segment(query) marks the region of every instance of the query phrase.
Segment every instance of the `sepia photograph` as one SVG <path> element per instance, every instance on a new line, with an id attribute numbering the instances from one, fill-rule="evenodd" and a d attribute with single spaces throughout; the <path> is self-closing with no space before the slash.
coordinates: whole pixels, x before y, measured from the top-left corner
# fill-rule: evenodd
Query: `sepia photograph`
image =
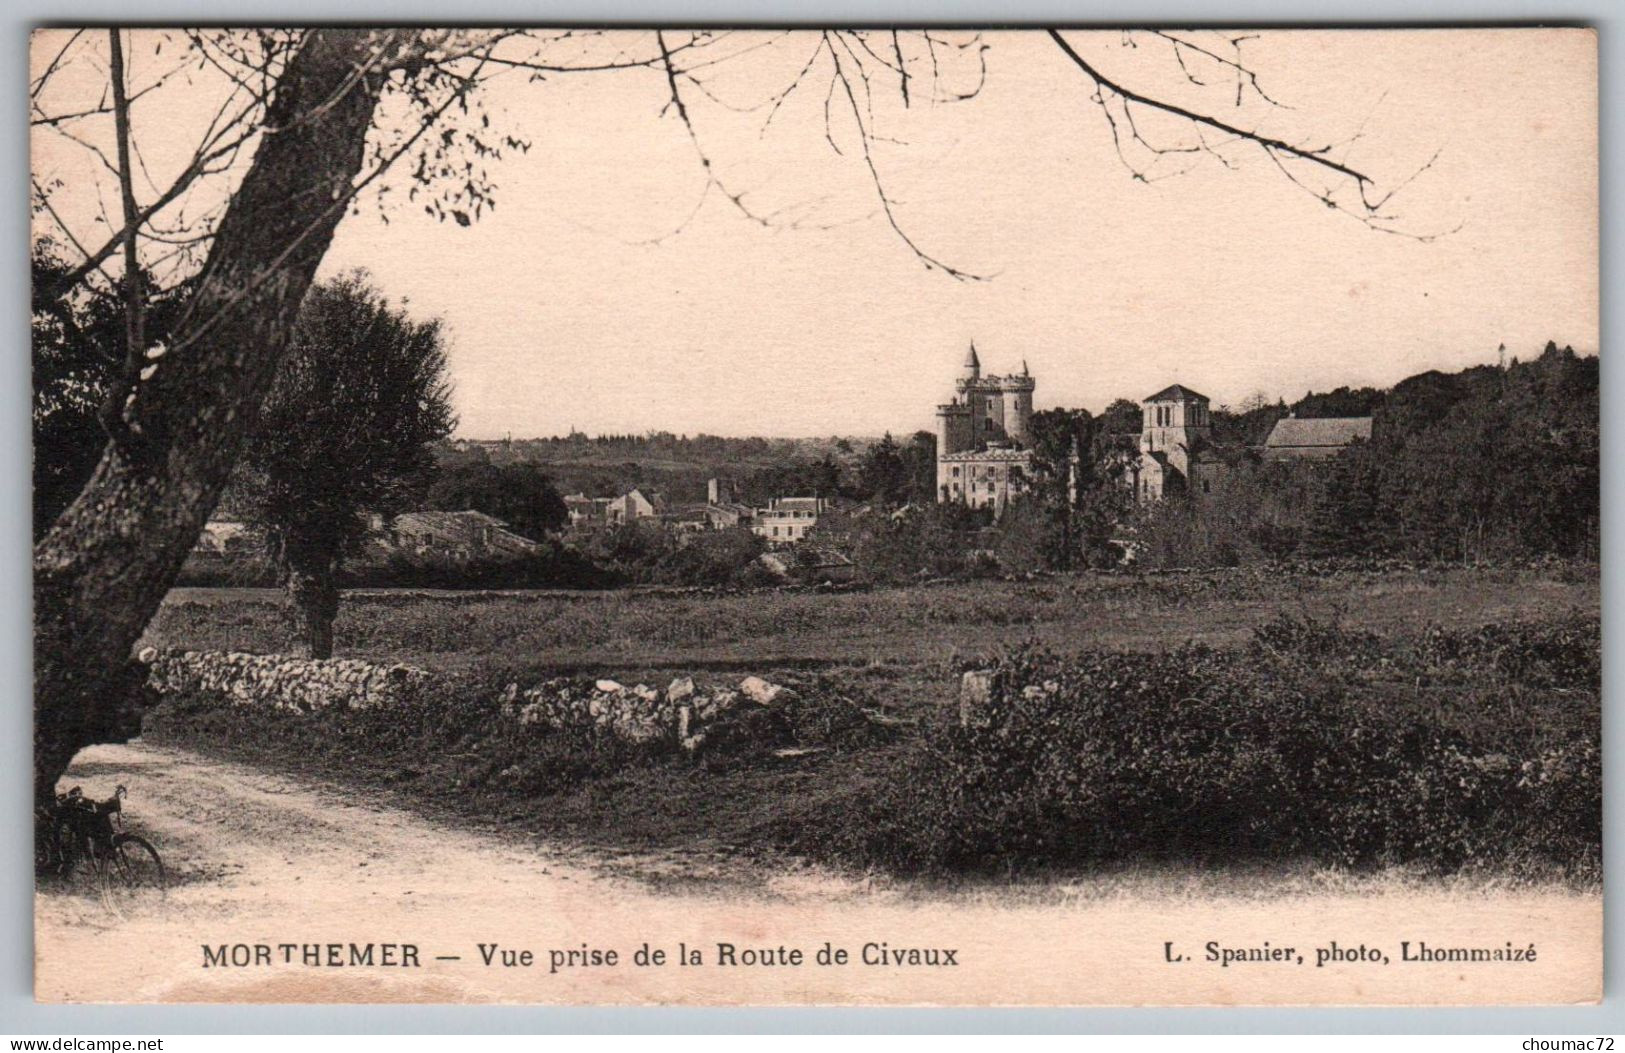
<path id="1" fill-rule="evenodd" d="M 41 1003 L 418 1003 L 742 1006 L 1457 1006 L 1594 1004 L 1603 994 L 1598 42 L 1590 28 L 369 27 L 179 28 L 37 27 L 28 48 L 32 375 L 34 996 Z"/>

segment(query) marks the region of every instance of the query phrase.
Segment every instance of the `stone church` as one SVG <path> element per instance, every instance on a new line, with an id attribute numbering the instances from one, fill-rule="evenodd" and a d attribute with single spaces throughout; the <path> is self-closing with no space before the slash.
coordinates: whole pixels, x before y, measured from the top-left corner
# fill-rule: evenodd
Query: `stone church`
<path id="1" fill-rule="evenodd" d="M 1179 384 L 1174 384 L 1141 401 L 1142 423 L 1137 458 L 1131 463 L 1125 478 L 1139 500 L 1150 501 L 1178 493 L 1207 494 L 1222 484 L 1229 465 L 1218 454 L 1212 443 L 1209 398 Z"/>
<path id="2" fill-rule="evenodd" d="M 1020 375 L 982 375 L 980 362 L 973 342 L 964 361 L 952 400 L 937 407 L 937 489 L 939 502 L 955 502 L 1002 512 L 1012 498 L 1025 490 L 1031 477 L 1030 426 L 1035 383 L 1024 362 Z"/>

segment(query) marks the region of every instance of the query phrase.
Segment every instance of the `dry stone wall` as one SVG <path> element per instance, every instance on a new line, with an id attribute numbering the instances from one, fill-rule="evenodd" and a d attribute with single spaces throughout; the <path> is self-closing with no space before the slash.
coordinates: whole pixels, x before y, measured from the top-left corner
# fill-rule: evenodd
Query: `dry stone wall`
<path id="1" fill-rule="evenodd" d="M 663 691 L 644 684 L 627 686 L 609 679 L 554 678 L 525 690 L 517 683 L 509 684 L 502 695 L 502 714 L 522 724 L 536 724 L 545 728 L 598 727 L 630 742 L 643 743 L 667 738 L 692 751 L 704 743 L 707 727 L 740 706 L 764 707 L 794 697 L 792 689 L 752 676 L 741 681 L 738 688 L 699 689 L 691 677 L 676 677 Z"/>
<path id="2" fill-rule="evenodd" d="M 148 647 L 137 656 L 148 668 L 148 685 L 161 694 L 186 693 L 214 697 L 225 703 L 312 712 L 336 705 L 356 709 L 403 704 L 432 687 L 434 678 L 427 671 L 403 664 L 386 665 L 351 659 L 312 660 L 280 655 L 266 655 L 232 652 L 162 651 Z"/>
<path id="3" fill-rule="evenodd" d="M 460 687 L 425 670 L 402 664 L 385 665 L 354 659 L 316 660 L 277 655 L 147 649 L 138 656 L 148 668 L 148 685 L 160 694 L 188 694 L 217 700 L 220 704 L 253 706 L 309 713 L 335 706 L 357 709 L 405 704 L 431 691 L 454 692 Z M 647 743 L 667 738 L 692 751 L 704 742 L 707 727 L 740 706 L 767 707 L 795 698 L 793 689 L 750 675 L 736 686 L 700 688 L 687 676 L 674 679 L 663 691 L 643 684 L 627 686 L 609 679 L 552 678 L 527 689 L 516 682 L 508 684 L 498 698 L 501 715 L 518 723 L 549 729 L 596 727 L 632 743 Z"/>

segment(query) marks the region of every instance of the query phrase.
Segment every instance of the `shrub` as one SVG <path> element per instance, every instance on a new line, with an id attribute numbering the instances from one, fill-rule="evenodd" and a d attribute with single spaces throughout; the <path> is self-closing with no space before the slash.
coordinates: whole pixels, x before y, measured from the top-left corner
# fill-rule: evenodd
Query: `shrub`
<path id="1" fill-rule="evenodd" d="M 1595 623 L 1426 633 L 1408 646 L 1303 620 L 1283 618 L 1260 629 L 1250 647 L 1227 652 L 1192 646 L 1158 655 L 1088 652 L 1064 658 L 1035 648 L 1019 649 L 996 664 L 993 697 L 968 725 L 935 728 L 892 780 L 866 787 L 846 804 L 836 824 L 799 821 L 782 835 L 801 850 L 900 871 L 977 870 L 1159 858 L 1218 861 L 1305 857 L 1353 867 L 1405 862 L 1448 872 L 1472 866 L 1558 869 L 1594 875 L 1600 859 L 1600 762 L 1596 682 L 1586 680 L 1600 646 Z M 1580 688 L 1579 697 L 1523 698 L 1562 715 L 1542 738 L 1515 741 L 1492 706 L 1510 685 L 1549 683 L 1554 676 Z M 1392 683 L 1426 668 L 1447 679 L 1452 692 L 1487 711 L 1477 719 L 1440 719 L 1427 711 L 1425 696 L 1392 708 Z"/>
<path id="2" fill-rule="evenodd" d="M 766 549 L 766 542 L 747 528 L 736 527 L 730 529 L 706 532 L 692 536 L 678 547 L 662 555 L 649 572 L 650 579 L 658 583 L 691 586 L 746 586 L 761 583 L 768 573 L 757 565 L 757 559 Z"/>
<path id="3" fill-rule="evenodd" d="M 731 770 L 764 762 L 774 751 L 790 747 L 847 750 L 860 749 L 893 741 L 896 729 L 872 719 L 873 705 L 866 699 L 854 699 L 849 691 L 830 677 L 824 676 L 805 681 L 790 680 L 784 693 L 767 706 L 745 703 L 734 707 L 708 726 L 698 756 L 710 771 Z"/>

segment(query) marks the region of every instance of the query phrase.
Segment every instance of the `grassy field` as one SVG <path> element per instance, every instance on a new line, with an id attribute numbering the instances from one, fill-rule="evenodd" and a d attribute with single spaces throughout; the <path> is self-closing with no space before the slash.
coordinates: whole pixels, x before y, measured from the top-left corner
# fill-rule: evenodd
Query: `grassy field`
<path id="1" fill-rule="evenodd" d="M 1151 760 L 1178 765 L 1183 754 L 1154 744 L 1233 725 L 1242 711 L 1192 715 L 1189 726 L 1161 728 L 1161 714 L 1192 702 L 1181 669 L 1193 662 L 1204 685 L 1225 682 L 1252 707 L 1265 755 L 1329 757 L 1370 733 L 1394 745 L 1393 762 L 1436 779 L 1441 745 L 1423 762 L 1410 754 L 1402 728 L 1415 721 L 1437 745 L 1457 742 L 1474 757 L 1530 756 L 1543 765 L 1591 748 L 1600 706 L 1594 661 L 1580 674 L 1562 663 L 1594 653 L 1601 587 L 1595 565 L 1553 565 L 1536 568 L 1446 568 L 1283 576 L 1254 571 L 949 583 L 841 593 L 767 592 L 717 595 L 643 592 L 472 594 L 368 591 L 347 596 L 338 626 L 339 654 L 414 663 L 473 685 L 410 714 L 332 711 L 320 718 L 173 701 L 148 717 L 148 739 L 383 792 L 408 807 L 639 858 L 651 850 L 673 863 L 657 879 L 682 884 L 708 873 L 776 872 L 795 860 L 892 869 L 893 848 L 955 795 L 938 777 L 951 757 L 958 673 L 1031 642 L 1067 656 L 1084 652 L 1130 660 L 1127 687 L 1154 673 L 1168 683 L 1138 704 L 1152 724 L 1123 732 L 1123 742 L 1147 733 Z M 884 733 L 780 761 L 769 750 L 703 760 L 518 737 L 493 709 L 497 683 L 532 683 L 567 672 L 661 685 L 674 674 L 721 686 L 749 672 L 826 691 L 897 718 Z M 286 651 L 289 632 L 278 593 L 262 590 L 178 590 L 169 597 L 144 642 L 175 648 Z M 1485 783 L 1463 812 L 1380 818 L 1381 823 L 1488 836 L 1490 819 L 1468 814 L 1481 804 L 1536 845 L 1545 815 Z M 1329 627 L 1340 644 L 1323 654 L 1313 638 L 1282 644 L 1264 627 L 1284 616 L 1290 624 Z M 996 785 L 1115 748 L 1115 741 L 1060 752 L 994 777 Z M 1385 790 L 1353 790 L 1333 802 L 1398 799 L 1402 813 L 1417 782 L 1404 773 Z M 519 791 L 506 777 L 513 766 L 562 771 L 543 788 Z M 1592 874 L 1589 848 L 1574 856 L 1535 845 L 1542 860 L 1561 858 L 1560 875 Z M 1487 874 L 1554 872 L 1498 854 L 1484 862 Z M 1590 789 L 1550 823 L 1584 830 Z M 1231 764 L 1220 763 L 1196 792 L 1229 795 Z M 1335 684 L 1340 701 L 1331 709 L 1302 708 L 1322 684 Z M 1065 713 L 1082 712 L 1111 693 L 1087 687 Z M 1058 727 L 1039 715 L 1034 744 L 1055 743 Z M 1471 644 L 1467 651 L 1438 650 L 1438 628 Z M 1438 802 L 1457 792 L 1453 775 L 1422 797 Z M 1043 874 L 1048 850 L 1031 856 L 1029 870 Z M 1194 641 L 1218 652 L 1183 650 Z"/>
<path id="2" fill-rule="evenodd" d="M 654 682 L 678 673 L 723 677 L 786 670 L 848 670 L 906 702 L 945 698 L 963 661 L 1031 640 L 1059 649 L 1163 650 L 1193 641 L 1223 646 L 1239 643 L 1257 626 L 1281 613 L 1335 620 L 1354 628 L 1403 633 L 1434 622 L 1451 627 L 1600 610 L 1600 583 L 1595 566 L 1559 566 L 1537 569 L 1446 568 L 1288 577 L 1248 570 L 1152 576 L 1080 576 L 1024 581 L 957 582 L 842 593 L 764 592 L 718 595 L 628 591 L 491 594 L 370 591 L 348 595 L 337 623 L 337 653 L 455 672 L 504 674 L 523 680 L 575 672 Z M 276 652 L 288 650 L 291 632 L 277 591 L 245 589 L 179 589 L 166 601 L 143 643 L 194 649 Z"/>

